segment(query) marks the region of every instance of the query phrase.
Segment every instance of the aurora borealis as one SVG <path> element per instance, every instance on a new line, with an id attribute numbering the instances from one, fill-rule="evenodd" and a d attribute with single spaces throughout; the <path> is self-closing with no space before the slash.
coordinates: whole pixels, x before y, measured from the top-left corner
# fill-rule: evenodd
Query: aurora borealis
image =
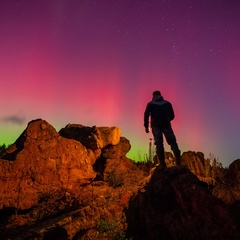
<path id="1" fill-rule="evenodd" d="M 0 77 L 1 81 L 0 108 L 0 144 L 13 143 L 31 120 L 38 118 L 45 119 L 58 130 L 69 123 L 77 123 L 89 126 L 119 126 L 124 136 L 130 140 L 132 147 L 129 157 L 137 160 L 138 156 L 148 153 L 148 145 L 151 134 L 146 135 L 143 125 L 143 114 L 147 102 L 151 100 L 151 92 L 157 89 L 161 91 L 165 99 L 172 103 L 176 117 L 172 124 L 180 147 L 182 151 L 201 151 L 207 157 L 211 152 L 227 167 L 232 161 L 240 157 L 239 137 L 240 133 L 239 91 L 240 87 L 240 1 L 228 0 L 161 0 L 101 0 L 53 0 L 49 1 L 3 0 L 0 4 Z M 166 151 L 170 148 L 166 145 Z"/>

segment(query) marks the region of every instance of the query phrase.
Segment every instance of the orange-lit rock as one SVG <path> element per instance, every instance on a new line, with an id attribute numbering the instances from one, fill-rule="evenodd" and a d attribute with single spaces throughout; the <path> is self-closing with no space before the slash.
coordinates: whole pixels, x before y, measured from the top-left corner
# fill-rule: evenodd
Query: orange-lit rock
<path id="1" fill-rule="evenodd" d="M 125 156 L 131 147 L 130 143 L 126 138 L 122 137 L 120 129 L 116 127 L 88 127 L 78 124 L 69 124 L 58 133 L 52 126 L 45 121 L 39 119 L 29 123 L 26 129 L 12 146 L 1 152 L 0 167 L 0 232 L 1 240 L 14 239 L 122 239 L 126 237 L 130 239 L 177 239 L 240 239 L 239 232 L 239 159 L 232 163 L 228 169 L 224 169 L 217 163 L 212 166 L 209 159 L 205 159 L 202 153 L 189 151 L 182 154 L 182 166 L 175 167 L 172 153 L 165 153 L 168 168 L 162 171 L 151 162 L 136 163 Z"/>
<path id="2" fill-rule="evenodd" d="M 79 185 L 91 181 L 96 175 L 93 170 L 87 149 L 80 142 L 61 137 L 52 126 L 43 120 L 37 120 L 29 123 L 26 129 L 16 141 L 7 151 L 0 162 L 0 208 L 7 207 L 13 207 L 19 209 L 26 209 L 32 207 L 44 195 L 49 194 L 57 189 L 75 190 Z"/>

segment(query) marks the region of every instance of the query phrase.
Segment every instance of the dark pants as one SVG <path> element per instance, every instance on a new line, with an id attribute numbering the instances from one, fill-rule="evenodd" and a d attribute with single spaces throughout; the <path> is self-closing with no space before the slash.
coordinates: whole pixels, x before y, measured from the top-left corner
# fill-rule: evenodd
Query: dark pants
<path id="1" fill-rule="evenodd" d="M 171 147 L 172 152 L 173 151 L 176 161 L 177 164 L 180 164 L 180 152 L 176 139 L 175 135 L 171 127 L 167 127 L 169 128 L 152 128 L 152 132 L 153 134 L 157 152 L 158 159 L 159 157 L 160 164 L 165 164 L 164 153 L 164 144 L 163 135 L 164 135 L 167 142 Z"/>

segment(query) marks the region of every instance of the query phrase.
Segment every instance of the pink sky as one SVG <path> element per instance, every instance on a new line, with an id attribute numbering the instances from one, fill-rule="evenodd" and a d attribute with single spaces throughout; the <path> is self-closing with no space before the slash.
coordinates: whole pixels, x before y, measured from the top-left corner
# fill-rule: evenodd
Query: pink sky
<path id="1" fill-rule="evenodd" d="M 121 128 L 122 134 L 130 140 L 132 147 L 129 156 L 137 160 L 138 156 L 148 153 L 148 143 L 151 135 L 145 134 L 143 126 L 143 114 L 147 102 L 151 100 L 151 92 L 159 88 L 165 98 L 173 104 L 176 116 L 173 125 L 180 148 L 184 151 L 202 151 L 207 158 L 211 152 L 226 166 L 240 156 L 238 139 L 240 132 L 238 125 L 240 120 L 239 105 L 240 51 L 239 47 L 240 35 L 240 2 L 236 1 L 145 1 L 68 1 L 19 1 L 0 1 L 0 75 L 1 81 L 0 110 L 0 144 L 14 142 L 30 121 L 37 118 L 45 119 L 58 130 L 69 123 L 77 123 L 89 126 L 117 126 Z"/>

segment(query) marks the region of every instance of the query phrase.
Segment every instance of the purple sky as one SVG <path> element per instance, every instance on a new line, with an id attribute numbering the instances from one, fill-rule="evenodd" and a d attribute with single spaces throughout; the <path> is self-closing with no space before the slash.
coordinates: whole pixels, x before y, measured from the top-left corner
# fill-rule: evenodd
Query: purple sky
<path id="1" fill-rule="evenodd" d="M 151 100 L 151 93 L 158 88 L 166 99 L 172 102 L 176 116 L 173 125 L 180 147 L 184 152 L 189 150 L 204 152 L 206 159 L 210 153 L 215 155 L 224 166 L 228 166 L 232 161 L 240 157 L 239 135 L 240 107 L 239 91 L 240 87 L 240 1 L 230 0 L 221 1 L 213 0 L 113 0 L 45 0 L 33 1 L 1 0 L 0 5 L 0 77 L 1 81 L 0 108 L 0 143 L 13 143 L 32 119 L 41 118 L 46 120 L 58 130 L 69 123 L 77 123 L 89 126 L 117 126 L 121 128 L 122 134 L 130 140 L 132 147 L 129 156 L 136 160 L 148 153 L 148 143 L 151 135 L 145 134 L 143 126 L 143 114 L 147 102 Z"/>

